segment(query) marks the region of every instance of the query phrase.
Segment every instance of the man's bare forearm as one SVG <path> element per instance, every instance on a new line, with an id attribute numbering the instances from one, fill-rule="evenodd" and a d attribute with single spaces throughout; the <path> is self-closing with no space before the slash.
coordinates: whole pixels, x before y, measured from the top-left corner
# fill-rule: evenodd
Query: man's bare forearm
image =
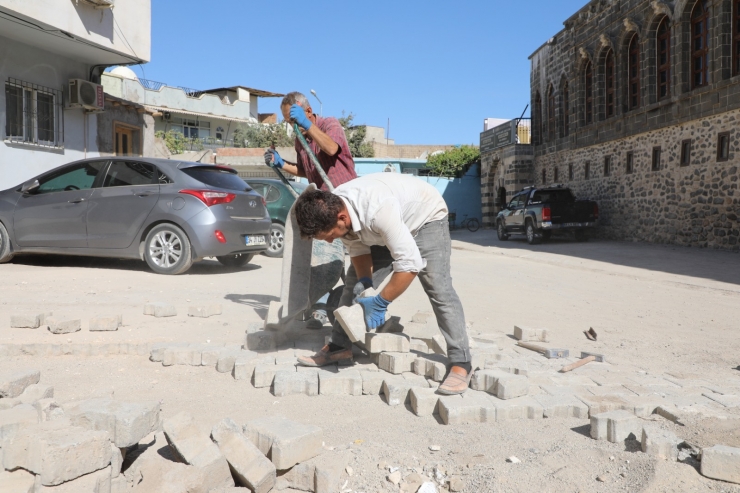
<path id="1" fill-rule="evenodd" d="M 419 274 L 415 272 L 394 272 L 392 275 L 390 280 L 380 294 L 386 301 L 393 301 L 406 291 L 406 290 L 417 276 Z"/>
<path id="2" fill-rule="evenodd" d="M 351 261 L 356 273 L 358 280 L 364 277 L 372 279 L 373 267 L 373 262 L 372 257 L 369 253 L 365 255 L 362 255 L 351 257 Z"/>
<path id="3" fill-rule="evenodd" d="M 298 168 L 296 164 L 285 161 L 283 167 L 280 169 L 291 175 L 300 177 L 304 177 L 306 176 L 302 169 Z"/>
<path id="4" fill-rule="evenodd" d="M 314 124 L 309 129 L 307 132 L 308 136 L 319 146 L 322 151 L 331 156 L 335 156 L 339 151 L 339 145 L 334 141 L 325 133 Z"/>

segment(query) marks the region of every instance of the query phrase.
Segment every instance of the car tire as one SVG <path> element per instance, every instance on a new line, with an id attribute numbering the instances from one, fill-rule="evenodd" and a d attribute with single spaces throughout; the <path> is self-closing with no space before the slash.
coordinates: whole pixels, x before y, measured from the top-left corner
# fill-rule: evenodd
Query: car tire
<path id="1" fill-rule="evenodd" d="M 1 222 L 0 224 L 0 264 L 9 262 L 14 256 L 11 250 L 10 239 L 7 230 Z"/>
<path id="2" fill-rule="evenodd" d="M 585 230 L 581 229 L 577 229 L 574 233 L 575 239 L 578 242 L 584 242 L 588 241 L 588 237 Z"/>
<path id="3" fill-rule="evenodd" d="M 144 258 L 151 269 L 158 274 L 176 275 L 181 274 L 187 271 L 193 263 L 189 239 L 183 230 L 174 224 L 166 223 L 155 226 L 148 234 L 145 240 L 144 251 Z"/>
<path id="4" fill-rule="evenodd" d="M 527 242 L 531 245 L 539 244 L 541 241 L 541 237 L 538 233 L 531 220 L 526 220 L 525 231 L 527 239 Z"/>
<path id="5" fill-rule="evenodd" d="M 499 220 L 497 224 L 497 235 L 499 240 L 502 241 L 506 241 L 509 239 L 509 235 L 507 234 L 504 226 L 503 221 Z"/>
<path id="6" fill-rule="evenodd" d="M 216 259 L 224 266 L 230 268 L 240 268 L 246 266 L 253 258 L 255 254 L 243 253 L 241 254 L 237 254 L 222 256 L 217 256 Z"/>
<path id="7" fill-rule="evenodd" d="M 279 223 L 272 223 L 271 229 L 270 231 L 268 248 L 264 253 L 266 256 L 274 258 L 282 258 L 285 244 L 285 227 Z"/>

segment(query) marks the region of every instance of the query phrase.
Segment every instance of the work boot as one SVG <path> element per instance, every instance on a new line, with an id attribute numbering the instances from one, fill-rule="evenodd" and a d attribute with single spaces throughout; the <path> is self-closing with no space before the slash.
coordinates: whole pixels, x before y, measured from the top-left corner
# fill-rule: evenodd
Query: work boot
<path id="1" fill-rule="evenodd" d="M 329 345 L 325 345 L 319 352 L 312 356 L 302 356 L 298 358 L 298 364 L 311 367 L 320 367 L 332 364 L 338 364 L 345 365 L 353 363 L 353 357 L 352 348 L 341 349 L 331 352 Z"/>
<path id="2" fill-rule="evenodd" d="M 464 393 L 468 388 L 473 372 L 459 366 L 452 366 L 446 378 L 437 390 L 437 394 L 448 395 L 455 395 Z"/>

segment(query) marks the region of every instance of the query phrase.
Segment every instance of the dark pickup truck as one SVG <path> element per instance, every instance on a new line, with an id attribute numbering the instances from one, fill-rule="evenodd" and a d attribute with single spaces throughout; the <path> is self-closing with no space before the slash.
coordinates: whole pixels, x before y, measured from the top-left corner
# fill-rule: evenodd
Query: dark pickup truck
<path id="1" fill-rule="evenodd" d="M 598 206 L 596 202 L 587 200 L 577 200 L 570 189 L 560 186 L 554 186 L 543 188 L 528 187 L 517 193 L 502 211 L 498 213 L 496 222 L 498 239 L 505 242 L 512 233 L 525 234 L 529 244 L 537 244 L 543 239 L 549 239 L 553 231 L 560 232 L 573 232 L 577 241 L 587 241 L 586 229 L 595 227 L 598 222 Z"/>

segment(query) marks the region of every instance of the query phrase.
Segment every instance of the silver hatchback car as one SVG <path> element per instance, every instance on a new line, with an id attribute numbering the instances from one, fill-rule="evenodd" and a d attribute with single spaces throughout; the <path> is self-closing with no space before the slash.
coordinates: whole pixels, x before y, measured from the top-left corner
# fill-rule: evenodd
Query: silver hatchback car
<path id="1" fill-rule="evenodd" d="M 235 267 L 246 265 L 254 255 L 267 250 L 271 223 L 263 198 L 249 187 L 232 168 L 189 162 L 147 158 L 112 157 L 88 159 L 67 164 L 31 179 L 19 186 L 0 192 L 0 263 L 7 262 L 15 255 L 26 253 L 61 254 L 144 259 L 153 271 L 163 274 L 180 274 L 186 272 L 194 261 L 213 256 L 226 266 Z"/>

